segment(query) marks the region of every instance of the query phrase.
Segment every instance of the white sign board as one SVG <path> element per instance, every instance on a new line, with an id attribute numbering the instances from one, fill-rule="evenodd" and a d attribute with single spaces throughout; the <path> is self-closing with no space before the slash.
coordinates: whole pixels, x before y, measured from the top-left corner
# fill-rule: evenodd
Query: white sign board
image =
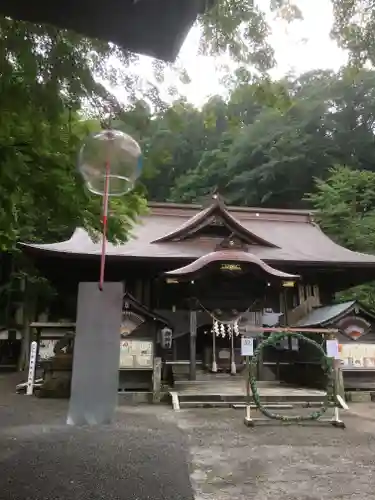
<path id="1" fill-rule="evenodd" d="M 28 395 L 32 395 L 33 394 L 33 390 L 35 377 L 36 361 L 37 355 L 37 348 L 38 346 L 36 341 L 32 341 L 30 351 L 29 368 L 27 386 L 26 394 Z"/>
<path id="2" fill-rule="evenodd" d="M 353 369 L 357 368 L 364 369 L 364 368 L 371 369 L 375 369 L 375 344 L 368 344 L 362 343 L 353 342 L 346 344 L 340 344 L 340 354 L 341 366 L 344 368 Z"/>
<path id="3" fill-rule="evenodd" d="M 334 340 L 328 340 L 326 341 L 326 345 L 327 357 L 331 357 L 335 359 L 339 359 L 339 345 L 337 339 L 332 339 Z"/>
<path id="4" fill-rule="evenodd" d="M 153 356 L 154 346 L 152 341 L 136 340 L 129 339 L 129 340 L 120 340 L 120 357 L 119 364 L 120 369 L 146 369 L 153 370 Z"/>
<path id="5" fill-rule="evenodd" d="M 251 337 L 241 337 L 241 355 L 244 356 L 253 356 L 254 349 L 253 346 L 254 339 Z"/>

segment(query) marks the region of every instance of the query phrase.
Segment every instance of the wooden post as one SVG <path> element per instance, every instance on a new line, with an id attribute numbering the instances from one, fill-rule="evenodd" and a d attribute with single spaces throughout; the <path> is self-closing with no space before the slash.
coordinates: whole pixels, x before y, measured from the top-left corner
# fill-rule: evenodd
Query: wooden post
<path id="1" fill-rule="evenodd" d="M 263 351 L 261 351 L 258 356 L 258 361 L 257 370 L 258 380 L 263 380 L 264 369 L 263 360 L 264 362 L 263 355 Z M 256 348 L 258 347 L 261 342 L 262 341 L 260 336 L 257 336 L 255 342 L 256 340 Z"/>
<path id="2" fill-rule="evenodd" d="M 251 403 L 250 382 L 250 357 L 246 355 L 246 371 L 245 369 L 246 377 L 246 410 L 244 422 L 246 426 L 251 427 L 255 424 L 254 423 L 251 417 Z"/>
<path id="3" fill-rule="evenodd" d="M 196 311 L 191 310 L 190 313 L 190 372 L 189 376 L 190 380 L 196 380 L 196 347 L 197 325 L 197 316 Z"/>
<path id="4" fill-rule="evenodd" d="M 177 345 L 176 338 L 173 338 L 172 343 L 172 357 L 173 361 L 176 361 L 177 359 L 178 354 L 177 351 Z"/>
<path id="5" fill-rule="evenodd" d="M 159 403 L 161 399 L 161 367 L 162 365 L 161 358 L 157 357 L 154 358 L 153 375 L 153 403 Z"/>
<path id="6" fill-rule="evenodd" d="M 18 370 L 21 371 L 25 370 L 29 364 L 29 359 L 30 349 L 32 338 L 32 334 L 30 324 L 35 320 L 36 298 L 35 294 L 31 294 L 30 285 L 25 278 L 24 283 L 24 299 L 22 309 L 22 336 L 21 351 L 20 356 L 18 362 Z"/>
<path id="7" fill-rule="evenodd" d="M 217 373 L 218 370 L 216 358 L 216 333 L 214 330 L 212 333 L 212 364 L 211 369 L 212 373 Z"/>
<path id="8" fill-rule="evenodd" d="M 283 305 L 284 319 L 285 327 L 291 326 L 289 325 L 288 308 L 288 297 L 287 293 L 288 291 L 285 287 L 283 290 Z M 288 346 L 290 352 L 292 349 L 292 339 L 289 335 L 288 340 Z"/>
<path id="9" fill-rule="evenodd" d="M 338 395 L 342 397 L 345 401 L 345 389 L 344 385 L 343 374 L 341 368 L 340 360 L 334 360 L 334 376 L 335 396 Z"/>

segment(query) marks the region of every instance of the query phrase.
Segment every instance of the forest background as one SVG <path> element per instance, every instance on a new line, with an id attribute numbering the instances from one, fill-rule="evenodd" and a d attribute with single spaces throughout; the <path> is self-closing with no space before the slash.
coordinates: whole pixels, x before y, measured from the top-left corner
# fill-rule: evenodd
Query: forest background
<path id="1" fill-rule="evenodd" d="M 189 76 L 180 63 L 168 67 L 159 61 L 152 61 L 153 78 L 148 82 L 136 72 L 138 56 L 123 51 L 111 44 L 83 38 L 77 34 L 0 18 L 0 247 L 4 255 L 14 254 L 18 260 L 17 245 L 19 241 L 49 242 L 67 239 L 78 225 L 94 232 L 100 229 L 101 200 L 86 191 L 76 171 L 77 153 L 86 135 L 108 125 L 129 133 L 141 143 L 144 157 L 144 172 L 135 190 L 122 198 L 111 200 L 109 234 L 111 241 L 125 241 L 137 215 L 147 210 L 147 201 L 202 203 L 215 191 L 219 191 L 228 204 L 265 207 L 314 209 L 323 230 L 337 242 L 353 250 L 375 253 L 375 151 L 374 134 L 375 112 L 375 11 L 370 0 L 332 0 L 334 19 L 331 36 L 348 54 L 347 64 L 338 71 L 316 70 L 299 75 L 273 79 L 269 76 L 276 63 L 270 40 L 271 30 L 263 6 L 246 0 L 219 0 L 217 6 L 198 20 L 202 54 L 231 61 L 222 82 L 225 94 L 212 96 L 200 107 L 194 106 L 173 87 L 166 88 L 164 73 L 172 70 L 181 83 L 189 82 Z M 298 7 L 288 0 L 264 0 L 269 13 L 292 24 L 302 16 Z M 375 308 L 375 284 L 370 284 L 346 292 L 338 298 L 354 297 Z M 22 261 L 17 267 L 17 278 L 34 275 Z M 120 86 L 127 99 L 120 101 L 111 88 Z M 1 279 L 0 296 L 9 289 L 9 280 Z"/>

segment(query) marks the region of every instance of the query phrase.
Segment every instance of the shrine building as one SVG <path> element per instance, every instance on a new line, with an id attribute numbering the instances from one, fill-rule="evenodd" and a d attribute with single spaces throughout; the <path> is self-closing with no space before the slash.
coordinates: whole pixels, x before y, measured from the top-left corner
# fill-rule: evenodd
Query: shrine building
<path id="1" fill-rule="evenodd" d="M 256 327 L 281 325 L 292 326 L 314 323 L 311 314 L 323 307 L 330 307 L 337 292 L 375 279 L 375 256 L 351 251 L 335 243 L 321 231 L 310 211 L 233 207 L 228 206 L 216 194 L 207 206 L 161 203 L 150 203 L 148 214 L 139 217 L 128 242 L 119 245 L 107 243 L 106 280 L 124 282 L 124 320 L 121 335 L 122 341 L 138 340 L 153 346 L 151 351 L 138 358 L 138 370 L 148 366 L 147 356 L 159 356 L 164 366 L 172 366 L 174 378 L 195 380 L 201 372 L 241 372 L 244 366 L 240 350 L 240 336 L 246 326 Z M 23 249 L 50 280 L 59 294 L 48 310 L 48 321 L 75 321 L 78 282 L 98 280 L 101 248 L 100 241 L 94 241 L 84 229 L 77 228 L 69 240 L 50 244 L 22 244 Z M 259 363 L 258 380 L 274 380 L 289 376 L 281 366 L 283 360 L 302 372 L 307 358 L 295 358 L 298 347 L 290 341 L 279 349 L 268 348 Z M 124 367 L 131 368 L 132 357 L 128 352 L 123 359 Z M 162 334 L 171 331 L 171 344 L 165 345 Z M 348 342 L 356 340 L 347 336 Z"/>

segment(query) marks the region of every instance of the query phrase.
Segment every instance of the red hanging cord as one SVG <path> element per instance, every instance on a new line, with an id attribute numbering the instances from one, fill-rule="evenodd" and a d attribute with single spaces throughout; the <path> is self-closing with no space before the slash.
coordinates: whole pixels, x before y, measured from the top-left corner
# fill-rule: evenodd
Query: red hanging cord
<path id="1" fill-rule="evenodd" d="M 102 246 L 100 268 L 100 273 L 99 288 L 102 292 L 104 281 L 105 264 L 106 252 L 107 234 L 108 212 L 109 188 L 110 166 L 109 160 L 107 160 L 105 168 L 105 182 L 103 202 L 102 232 Z"/>

